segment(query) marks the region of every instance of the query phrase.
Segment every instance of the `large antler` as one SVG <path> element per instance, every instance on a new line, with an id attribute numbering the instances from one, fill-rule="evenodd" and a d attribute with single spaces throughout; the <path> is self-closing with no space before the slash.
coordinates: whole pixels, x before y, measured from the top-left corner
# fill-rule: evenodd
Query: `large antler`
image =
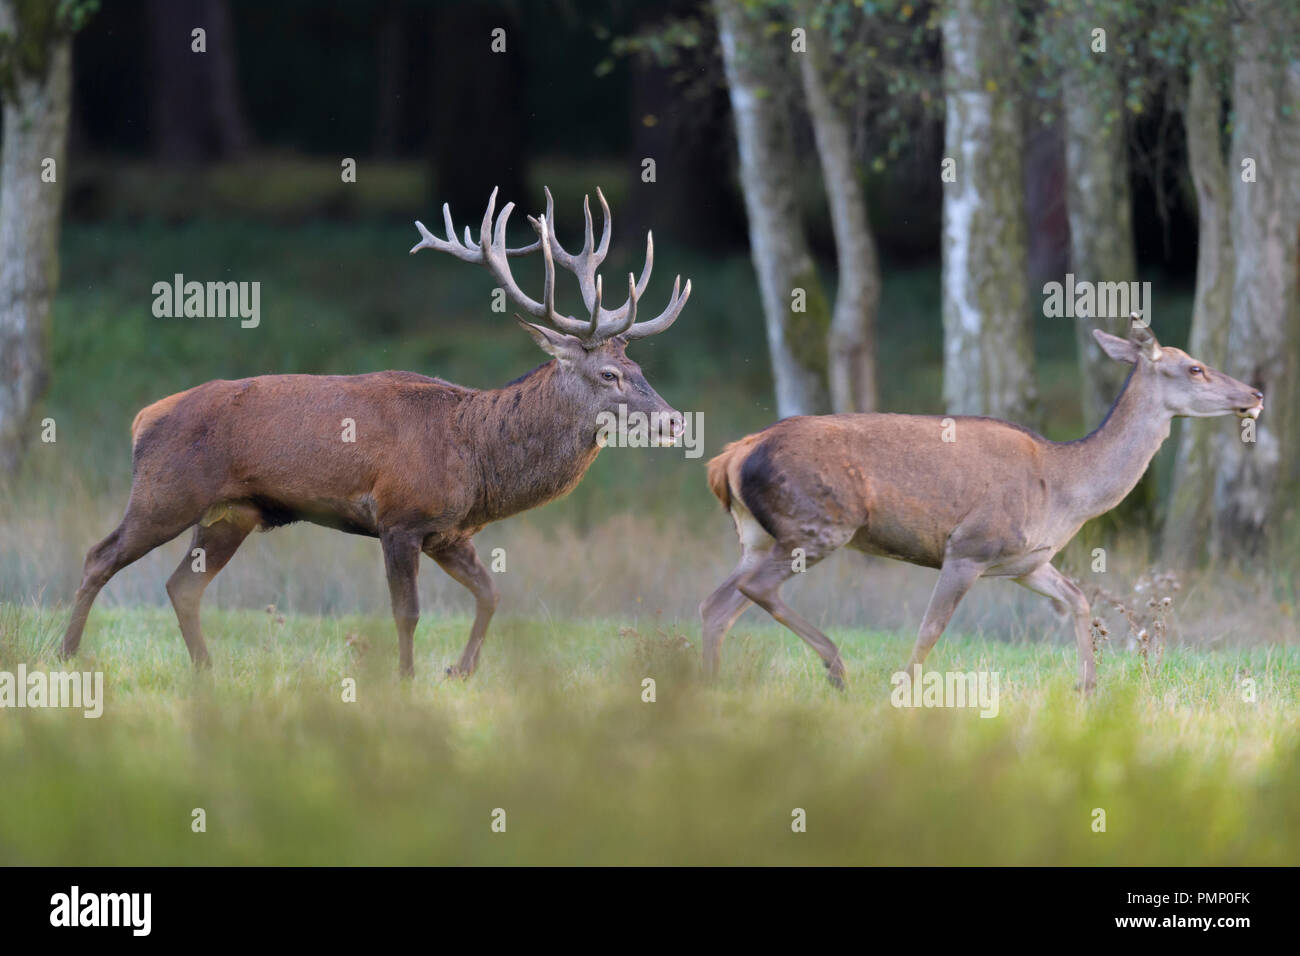
<path id="1" fill-rule="evenodd" d="M 647 285 L 653 265 L 653 240 L 648 232 L 646 258 L 639 282 L 629 273 L 629 297 L 623 306 L 612 311 L 602 306 L 602 280 L 597 271 L 608 251 L 613 222 L 607 202 L 598 187 L 597 194 L 603 213 L 603 228 L 599 247 L 595 243 L 589 199 L 584 196 L 585 237 L 582 251 L 570 255 L 553 235 L 553 200 L 548 187 L 546 215 L 528 218 L 539 238 L 528 246 L 510 249 L 505 246 L 506 225 L 515 205 L 509 202 L 494 220 L 497 189 L 493 190 L 480 227 L 478 244 L 474 243 L 466 226 L 464 243 L 457 241 L 448 204 L 442 206 L 447 240 L 437 239 L 419 220 L 415 224 L 422 237 L 411 253 L 427 248 L 448 253 L 464 261 L 486 265 L 514 303 L 527 313 L 581 339 L 588 349 L 618 334 L 629 340 L 656 334 L 668 328 L 677 318 L 692 291 L 689 279 L 683 291 L 678 275 L 666 310 L 651 320 L 636 322 L 637 304 Z M 507 259 L 533 252 L 542 249 L 545 271 L 542 303 L 524 294 L 513 278 Z M 558 313 L 554 309 L 555 262 L 576 275 L 589 318 L 584 320 Z"/>

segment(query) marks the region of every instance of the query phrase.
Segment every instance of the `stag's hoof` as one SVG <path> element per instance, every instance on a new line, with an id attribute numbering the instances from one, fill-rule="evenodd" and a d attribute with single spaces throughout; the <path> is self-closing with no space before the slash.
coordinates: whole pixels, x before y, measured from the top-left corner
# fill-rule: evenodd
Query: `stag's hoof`
<path id="1" fill-rule="evenodd" d="M 459 665 L 453 665 L 446 668 L 446 676 L 450 678 L 458 678 L 462 680 L 468 679 L 472 675 L 473 671 L 464 669 Z"/>

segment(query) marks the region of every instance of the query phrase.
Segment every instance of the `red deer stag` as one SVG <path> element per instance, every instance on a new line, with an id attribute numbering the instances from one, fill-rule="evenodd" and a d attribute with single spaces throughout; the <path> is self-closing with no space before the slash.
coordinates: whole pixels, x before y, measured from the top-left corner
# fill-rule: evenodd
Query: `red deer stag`
<path id="1" fill-rule="evenodd" d="M 497 598 L 496 590 L 470 539 L 485 525 L 563 496 L 574 488 L 597 456 L 598 415 L 624 405 L 658 423 L 656 443 L 673 443 L 682 427 L 681 416 L 663 401 L 625 352 L 628 342 L 667 330 L 686 304 L 692 287 L 677 283 L 663 313 L 638 323 L 637 308 L 651 273 L 654 247 L 649 235 L 641 279 L 628 278 L 628 300 L 618 309 L 605 309 L 598 269 L 608 250 L 612 224 L 608 204 L 597 190 L 604 217 L 600 243 L 594 243 L 590 205 L 584 200 L 585 242 L 579 253 L 567 253 L 552 234 L 553 202 L 548 189 L 546 215 L 530 219 L 539 239 L 523 248 L 506 248 L 506 229 L 513 202 L 495 214 L 494 189 L 475 244 L 467 227 L 463 244 L 455 238 L 449 207 L 443 206 L 448 238 L 439 240 L 417 221 L 422 239 L 410 252 L 431 248 L 486 267 L 520 309 L 553 327 L 518 321 L 552 360 L 499 389 L 478 390 L 410 372 L 389 371 L 351 376 L 275 375 L 206 383 L 145 407 L 133 420 L 133 488 L 119 527 L 89 551 L 62 648 L 65 657 L 77 651 L 92 601 L 113 574 L 193 525 L 191 548 L 166 584 L 189 654 L 197 667 L 209 663 L 198 614 L 202 592 L 252 530 L 301 520 L 380 539 L 399 641 L 400 672 L 413 675 L 413 635 L 418 619 L 416 578 L 421 551 L 475 595 L 476 611 L 467 645 L 451 674 L 472 675 Z M 546 270 L 542 302 L 520 291 L 507 259 L 540 250 Z M 558 313 L 554 307 L 555 263 L 576 274 L 588 317 L 581 319 Z M 202 570 L 193 570 L 190 553 L 203 548 Z M 344 441 L 345 418 L 354 423 L 355 441 Z"/>
<path id="2" fill-rule="evenodd" d="M 734 519 L 742 551 L 741 561 L 723 584 L 702 603 L 704 669 L 716 675 L 723 638 L 751 600 L 813 647 L 821 657 L 835 686 L 843 688 L 844 666 L 835 643 L 782 600 L 780 588 L 794 573 L 793 550 L 802 549 L 806 568 L 843 546 L 940 570 L 907 669 L 913 675 L 941 635 L 960 600 L 978 577 L 1007 577 L 1069 609 L 1073 616 L 1081 690 L 1092 690 L 1096 680 L 1088 602 L 1080 590 L 1049 562 L 1089 519 L 1111 510 L 1130 492 L 1167 436 L 1174 416 L 1207 417 L 1228 414 L 1257 418 L 1263 406 L 1263 393 L 1213 369 L 1176 348 L 1162 348 L 1136 315 L 1127 340 L 1096 330 L 1094 336 L 1109 358 L 1135 366 L 1103 423 L 1085 438 L 1063 443 L 1051 442 L 1020 426 L 991 418 L 869 414 L 791 417 L 729 445 L 708 464 L 708 485 Z"/>

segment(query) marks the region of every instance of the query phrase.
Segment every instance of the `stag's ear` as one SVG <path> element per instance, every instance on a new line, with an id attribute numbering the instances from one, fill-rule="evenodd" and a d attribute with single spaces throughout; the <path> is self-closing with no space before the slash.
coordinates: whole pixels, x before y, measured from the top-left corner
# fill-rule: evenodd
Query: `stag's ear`
<path id="1" fill-rule="evenodd" d="M 1131 321 L 1130 332 L 1130 339 L 1141 353 L 1152 362 L 1160 361 L 1161 355 L 1161 349 L 1154 335 L 1147 324 L 1138 313 L 1133 313 L 1129 316 Z"/>
<path id="2" fill-rule="evenodd" d="M 1130 340 L 1123 339 L 1098 329 L 1093 329 L 1092 334 L 1106 354 L 1115 361 L 1130 364 L 1135 364 L 1138 357 L 1138 345 Z"/>
<path id="3" fill-rule="evenodd" d="M 573 361 L 583 352 L 581 341 L 577 338 L 555 330 L 528 322 L 516 314 L 515 319 L 523 329 L 527 331 L 541 349 L 562 362 Z"/>

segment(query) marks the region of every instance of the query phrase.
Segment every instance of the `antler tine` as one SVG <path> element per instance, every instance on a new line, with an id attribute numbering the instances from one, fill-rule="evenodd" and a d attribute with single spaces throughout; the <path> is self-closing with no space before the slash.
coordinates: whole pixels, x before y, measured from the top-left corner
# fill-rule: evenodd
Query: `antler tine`
<path id="1" fill-rule="evenodd" d="M 530 222 L 538 233 L 539 241 L 542 245 L 545 273 L 543 295 L 543 303 L 548 317 L 555 315 L 554 304 L 554 298 L 555 276 L 553 258 L 548 239 L 548 225 L 546 216 L 537 218 L 529 217 Z"/>
<path id="2" fill-rule="evenodd" d="M 543 260 L 545 269 L 543 313 L 537 317 L 544 318 L 561 331 L 577 336 L 585 341 L 595 335 L 595 323 L 586 323 L 574 318 L 557 313 L 554 307 L 555 270 L 552 239 L 546 215 L 537 218 L 529 217 L 530 222 L 538 233 L 543 255 Z M 504 234 L 499 227 L 499 240 L 503 239 Z M 503 210 L 502 218 L 507 215 L 507 211 Z"/>
<path id="3" fill-rule="evenodd" d="M 446 252 L 464 261 L 479 264 L 484 264 L 483 251 L 474 240 L 468 226 L 465 227 L 463 243 L 457 240 L 449 203 L 443 203 L 442 210 L 446 239 L 440 239 L 432 234 L 422 222 L 416 220 L 415 224 L 422 238 L 410 251 L 411 255 L 424 248 Z M 526 246 L 503 250 L 506 256 L 515 257 L 527 254 L 537 250 L 540 246 L 540 242 L 535 242 Z"/>
<path id="4" fill-rule="evenodd" d="M 599 320 L 601 311 L 602 289 L 602 282 L 601 278 L 598 274 L 595 279 L 594 290 L 594 303 L 590 311 L 590 320 L 587 336 L 593 340 L 598 340 L 599 328 Z"/>
<path id="5" fill-rule="evenodd" d="M 607 334 L 602 333 L 603 338 L 611 337 L 620 334 L 630 326 L 627 317 L 629 313 L 635 316 L 636 300 L 644 294 L 653 268 L 653 245 L 652 234 L 648 232 L 646 256 L 640 279 L 630 283 L 630 292 L 628 301 L 618 309 L 604 311 L 602 315 L 602 325 L 609 325 L 619 330 Z M 601 244 L 606 244 L 604 239 Z"/>
<path id="6" fill-rule="evenodd" d="M 554 204 L 552 195 L 548 186 L 543 186 L 547 201 L 546 216 L 547 222 L 551 225 L 550 234 L 550 242 L 554 255 L 563 267 L 572 271 L 574 267 L 574 256 L 563 248 L 554 232 Z"/>
<path id="7" fill-rule="evenodd" d="M 680 275 L 675 280 L 673 294 L 668 305 L 662 313 L 654 318 L 631 326 L 622 334 L 629 341 L 660 333 L 672 325 L 680 314 L 686 303 L 691 292 L 691 283 L 689 278 L 679 297 Z"/>
<path id="8" fill-rule="evenodd" d="M 646 254 L 641 277 L 636 286 L 638 297 L 643 294 L 648 283 L 649 278 L 653 268 L 654 250 L 653 245 L 652 232 L 648 230 L 647 237 Z"/>
<path id="9" fill-rule="evenodd" d="M 422 222 L 417 220 L 415 224 L 421 236 L 421 241 L 411 248 L 410 255 L 425 248 L 446 252 L 464 261 L 475 263 L 483 263 L 481 252 L 472 243 L 460 244 L 456 239 L 451 223 L 449 208 L 444 203 L 444 220 L 448 227 L 447 240 L 442 240 L 432 234 Z"/>
<path id="10" fill-rule="evenodd" d="M 600 243 L 595 252 L 595 259 L 597 264 L 603 261 L 607 254 L 612 231 L 612 216 L 607 202 L 601 189 L 597 186 L 596 191 L 598 199 L 602 209 L 603 228 Z"/>
<path id="11" fill-rule="evenodd" d="M 596 270 L 607 254 L 612 228 L 612 220 L 607 201 L 598 187 L 597 192 L 603 215 L 602 233 L 599 246 L 595 244 L 593 216 L 591 212 L 589 195 L 584 196 L 584 243 L 579 253 L 569 253 L 560 243 L 554 231 L 554 199 L 548 187 L 544 187 L 547 200 L 547 219 L 551 225 L 550 242 L 555 260 L 578 278 L 585 306 L 589 311 L 595 302 L 595 290 Z"/>
<path id="12" fill-rule="evenodd" d="M 494 187 L 490 195 L 488 204 L 483 218 L 480 225 L 479 245 L 482 250 L 486 255 L 491 243 L 491 231 L 495 213 L 495 205 L 499 187 Z"/>
<path id="13" fill-rule="evenodd" d="M 584 242 L 581 256 L 587 263 L 591 261 L 594 248 L 594 239 L 593 222 L 588 195 L 584 194 L 583 206 L 584 218 Z"/>
<path id="14" fill-rule="evenodd" d="M 508 203 L 495 220 L 495 239 L 493 233 L 496 197 L 498 190 L 493 188 L 485 214 L 480 225 L 478 246 L 482 261 L 516 304 L 535 318 L 547 318 L 547 311 L 545 305 L 534 300 L 523 292 L 515 282 L 508 263 L 504 241 L 506 224 L 514 207 L 514 203 Z"/>
<path id="15" fill-rule="evenodd" d="M 634 325 L 639 294 L 633 273 L 628 273 L 629 295 L 626 310 L 626 317 L 621 321 L 616 320 L 611 323 L 606 337 L 613 337 L 623 334 Z"/>

